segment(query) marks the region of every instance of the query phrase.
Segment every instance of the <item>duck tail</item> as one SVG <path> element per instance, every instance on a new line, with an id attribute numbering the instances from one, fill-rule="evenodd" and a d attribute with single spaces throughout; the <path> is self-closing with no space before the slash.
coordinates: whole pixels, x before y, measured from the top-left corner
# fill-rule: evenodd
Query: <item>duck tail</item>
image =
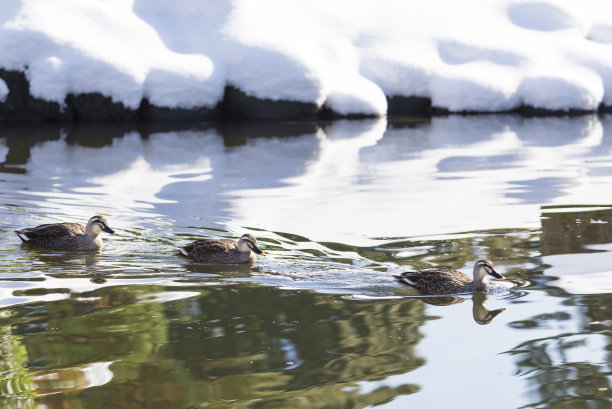
<path id="1" fill-rule="evenodd" d="M 403 275 L 392 275 L 392 277 L 396 279 L 399 282 L 406 285 L 413 286 L 414 288 L 415 284 L 406 277 Z"/>
<path id="2" fill-rule="evenodd" d="M 405 278 L 401 275 L 393 275 L 391 276 L 397 280 L 395 281 L 397 281 L 403 284 L 407 284 Z"/>
<path id="3" fill-rule="evenodd" d="M 15 232 L 22 241 L 23 242 L 28 242 L 30 239 L 27 234 L 28 233 L 23 230 L 15 230 Z"/>
<path id="4" fill-rule="evenodd" d="M 189 255 L 187 250 L 183 247 L 180 247 L 175 249 L 175 253 L 178 255 L 184 256 L 188 256 Z"/>

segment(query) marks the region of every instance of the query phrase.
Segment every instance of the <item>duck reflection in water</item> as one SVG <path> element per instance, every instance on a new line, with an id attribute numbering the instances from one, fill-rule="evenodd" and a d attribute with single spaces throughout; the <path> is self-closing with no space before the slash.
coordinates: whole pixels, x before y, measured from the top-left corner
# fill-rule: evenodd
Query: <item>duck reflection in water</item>
<path id="1" fill-rule="evenodd" d="M 485 305 L 488 299 L 488 295 L 483 292 L 477 292 L 472 294 L 471 299 L 473 304 L 472 309 L 473 318 L 475 322 L 481 325 L 486 325 L 492 322 L 495 317 L 505 310 L 505 308 L 501 308 L 492 310 L 487 309 Z M 422 294 L 410 287 L 407 287 L 406 290 L 410 296 L 419 296 L 419 299 L 428 304 L 438 306 L 447 306 L 464 302 L 468 299 L 458 296 L 423 296 Z"/>
<path id="2" fill-rule="evenodd" d="M 488 299 L 488 296 L 484 293 L 475 293 L 472 297 L 473 306 L 472 309 L 473 314 L 473 318 L 475 322 L 482 325 L 486 325 L 490 323 L 496 316 L 505 310 L 505 308 L 501 308 L 493 310 L 487 309 L 484 305 Z"/>

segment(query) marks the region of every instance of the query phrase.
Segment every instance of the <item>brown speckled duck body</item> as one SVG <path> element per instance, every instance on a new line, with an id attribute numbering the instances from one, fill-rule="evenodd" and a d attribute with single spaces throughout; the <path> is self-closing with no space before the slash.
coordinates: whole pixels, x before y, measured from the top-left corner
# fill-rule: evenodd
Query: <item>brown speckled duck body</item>
<path id="1" fill-rule="evenodd" d="M 244 234 L 239 240 L 223 239 L 197 240 L 178 249 L 178 253 L 199 262 L 215 264 L 232 264 L 251 263 L 256 261 L 256 254 L 265 255 L 257 246 L 257 240 L 253 234 Z"/>
<path id="2" fill-rule="evenodd" d="M 505 278 L 494 270 L 494 264 L 489 260 L 480 259 L 476 262 L 473 269 L 473 279 L 461 272 L 448 268 L 443 267 L 437 268 L 431 268 L 417 271 L 405 272 L 399 275 L 393 275 L 399 282 L 415 288 L 423 295 L 454 294 L 469 293 L 487 288 L 489 284 L 486 279 L 486 275 L 491 275 L 496 278 L 503 280 Z"/>
<path id="3" fill-rule="evenodd" d="M 101 232 L 105 232 L 116 235 L 114 231 L 108 227 L 106 219 L 103 216 L 97 215 L 90 219 L 86 226 L 76 223 L 67 222 L 63 223 L 43 224 L 32 228 L 27 228 L 14 231 L 24 243 L 42 248 L 58 250 L 93 251 L 101 249 L 104 244 L 99 236 Z"/>

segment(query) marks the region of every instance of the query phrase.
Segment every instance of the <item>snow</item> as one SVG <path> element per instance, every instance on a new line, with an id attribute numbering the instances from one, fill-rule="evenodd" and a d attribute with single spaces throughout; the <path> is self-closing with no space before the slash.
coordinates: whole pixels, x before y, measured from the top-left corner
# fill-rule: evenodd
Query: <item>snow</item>
<path id="1" fill-rule="evenodd" d="M 432 99 L 432 105 L 452 110 L 499 111 L 526 105 L 555 110 L 595 110 L 602 103 L 612 106 L 612 3 L 608 0 L 431 0 L 427 2 L 409 2 L 402 0 L 257 0 L 214 1 L 180 0 L 3 0 L 0 6 L 0 68 L 25 71 L 33 96 L 62 104 L 67 93 L 98 92 L 133 109 L 145 98 L 157 106 L 176 108 L 214 107 L 222 98 L 225 86 L 231 85 L 252 96 L 265 99 L 298 101 L 326 105 L 340 114 L 386 114 L 388 96 L 418 96 Z M 6 97 L 7 85 L 0 81 L 0 101 Z"/>

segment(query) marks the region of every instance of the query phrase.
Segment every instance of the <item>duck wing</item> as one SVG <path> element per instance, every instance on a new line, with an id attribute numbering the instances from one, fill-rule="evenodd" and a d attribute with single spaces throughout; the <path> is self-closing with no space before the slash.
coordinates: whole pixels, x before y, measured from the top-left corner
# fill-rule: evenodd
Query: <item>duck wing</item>
<path id="1" fill-rule="evenodd" d="M 457 288 L 465 285 L 472 281 L 467 275 L 458 271 L 446 268 L 431 268 L 418 271 L 413 271 L 405 272 L 400 275 L 393 276 L 400 282 L 416 288 L 424 293 L 445 293 Z"/>
<path id="2" fill-rule="evenodd" d="M 186 251 L 182 254 L 196 254 L 219 253 L 223 253 L 231 250 L 236 248 L 236 242 L 232 240 L 228 239 L 222 239 L 218 240 L 197 240 L 180 248 Z"/>
<path id="3" fill-rule="evenodd" d="M 56 238 L 79 235 L 80 234 L 85 234 L 85 228 L 83 225 L 76 223 L 57 223 L 53 224 L 45 224 L 35 227 L 15 231 L 23 241 L 28 241 L 33 239 L 46 238 Z"/>

